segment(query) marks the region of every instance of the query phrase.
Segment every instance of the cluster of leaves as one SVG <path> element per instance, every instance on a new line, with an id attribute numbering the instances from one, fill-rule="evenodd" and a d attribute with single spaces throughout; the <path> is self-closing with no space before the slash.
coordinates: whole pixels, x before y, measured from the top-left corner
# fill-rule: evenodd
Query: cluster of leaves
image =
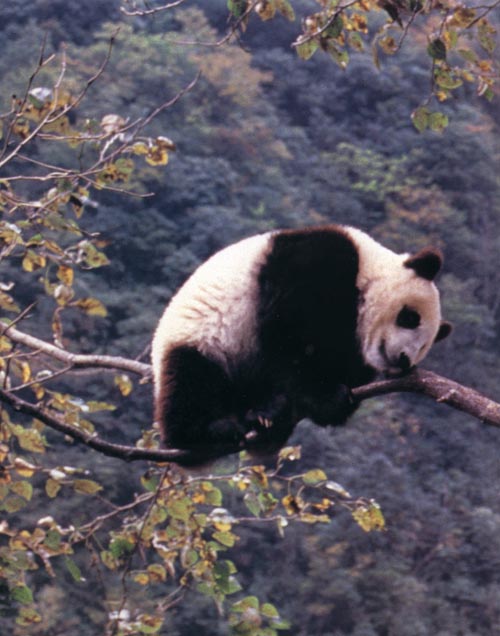
<path id="1" fill-rule="evenodd" d="M 439 110 L 431 110 L 427 103 L 434 97 L 439 103 L 447 100 L 466 82 L 476 85 L 477 94 L 488 99 L 493 98 L 493 86 L 498 77 L 498 69 L 494 66 L 493 54 L 496 47 L 496 28 L 487 16 L 499 3 L 469 8 L 459 0 L 451 0 L 444 3 L 434 3 L 411 0 L 357 0 L 346 2 L 335 0 L 316 0 L 322 9 L 302 19 L 303 31 L 293 44 L 300 58 L 307 60 L 318 50 L 326 52 L 343 69 L 348 67 L 351 52 L 363 52 L 370 41 L 375 65 L 380 68 L 380 54 L 393 55 L 400 50 L 411 28 L 421 41 L 428 40 L 427 53 L 432 62 L 432 88 L 424 103 L 412 113 L 412 119 L 417 130 L 422 131 L 428 128 L 440 133 L 448 124 L 448 117 Z M 228 7 L 237 27 L 245 28 L 253 11 L 263 20 L 269 20 L 280 14 L 293 21 L 296 14 L 288 0 L 267 0 L 257 3 L 244 0 L 229 0 Z M 385 20 L 380 14 L 385 11 Z"/>
<path id="2" fill-rule="evenodd" d="M 109 613 L 109 629 L 120 635 L 157 633 L 163 625 L 166 610 L 184 597 L 188 589 L 194 589 L 211 599 L 222 613 L 226 614 L 235 634 L 251 636 L 276 636 L 278 630 L 289 629 L 289 623 L 281 618 L 275 606 L 250 595 L 228 604 L 228 598 L 242 591 L 234 562 L 223 555 L 240 541 L 235 529 L 239 524 L 258 523 L 273 524 L 281 535 L 293 519 L 309 524 L 330 523 L 332 509 L 340 505 L 350 511 L 354 520 L 366 531 L 384 530 L 385 522 L 376 502 L 355 499 L 339 484 L 328 479 L 323 470 L 315 469 L 290 476 L 286 476 L 286 464 L 300 458 L 300 446 L 281 450 L 276 468 L 269 470 L 260 465 L 240 466 L 239 470 L 224 477 L 187 479 L 174 469 L 153 468 L 141 477 L 143 492 L 124 504 L 114 506 L 112 512 L 63 528 L 51 515 L 38 519 L 33 529 L 19 529 L 5 520 L 0 525 L 0 536 L 7 539 L 0 551 L 0 578 L 7 583 L 11 602 L 18 607 L 17 624 L 23 626 L 43 622 L 43 616 L 30 583 L 31 575 L 41 567 L 54 579 L 66 570 L 77 584 L 85 579 L 75 556 L 81 545 L 93 546 L 93 552 L 99 555 L 99 567 L 128 581 L 128 591 L 121 599 L 117 608 Z M 102 498 L 102 486 L 84 471 L 71 466 L 44 467 L 38 459 L 25 459 L 11 448 L 9 433 L 16 436 L 20 447 L 34 457 L 45 453 L 45 443 L 40 425 L 29 428 L 13 424 L 4 417 L 2 427 L 0 494 L 0 509 L 12 516 L 25 508 L 39 489 L 44 489 L 49 498 L 66 497 L 70 488 L 74 497 L 84 496 Z M 232 500 L 232 508 L 237 509 L 234 495 L 242 496 L 242 503 L 252 517 L 223 508 L 225 498 Z M 133 591 L 147 590 L 146 599 L 138 604 L 134 599 L 145 594 Z"/>
<path id="3" fill-rule="evenodd" d="M 75 271 L 99 268 L 110 263 L 102 249 L 107 245 L 96 233 L 87 231 L 82 222 L 83 211 L 95 208 L 94 193 L 101 190 L 129 191 L 131 177 L 135 168 L 133 156 L 143 156 L 149 166 L 164 166 L 168 161 L 169 153 L 175 150 L 175 144 L 166 137 L 148 138 L 140 133 L 161 109 L 132 122 L 119 115 L 107 114 L 98 119 L 85 117 L 80 106 L 90 87 L 102 74 L 109 60 L 111 48 L 106 59 L 76 96 L 63 86 L 66 70 L 66 55 L 44 57 L 43 51 L 38 65 L 30 80 L 24 98 L 13 97 L 10 111 L 0 117 L 1 148 L 0 153 L 0 166 L 5 175 L 0 184 L 0 212 L 4 218 L 0 223 L 0 261 L 20 262 L 24 272 L 38 276 L 46 295 L 53 299 L 55 307 L 52 322 L 53 339 L 62 346 L 63 334 L 61 311 L 68 308 L 75 308 L 90 316 L 106 316 L 106 308 L 97 298 L 78 297 L 75 288 Z M 13 283 L 3 280 L 0 295 L 0 308 L 17 314 L 21 310 L 12 293 Z M 72 154 L 66 164 L 54 165 L 43 159 L 53 154 L 54 144 L 66 146 Z M 33 87 L 42 72 L 49 78 L 58 75 L 53 87 Z M 4 341 L 3 353 L 8 353 L 9 345 Z"/>

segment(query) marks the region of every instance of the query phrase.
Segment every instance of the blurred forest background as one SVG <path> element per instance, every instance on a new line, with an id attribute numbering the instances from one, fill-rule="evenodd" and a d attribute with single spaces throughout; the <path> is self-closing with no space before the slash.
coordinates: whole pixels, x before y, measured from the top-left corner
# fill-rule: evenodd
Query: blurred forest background
<path id="1" fill-rule="evenodd" d="M 110 113 L 133 119 L 176 95 L 201 69 L 202 75 L 193 89 L 152 123 L 153 135 L 168 135 L 178 147 L 164 170 L 143 163 L 132 175 L 134 190 L 153 197 L 134 197 L 108 191 L 96 192 L 80 223 L 88 232 L 101 232 L 110 265 L 83 273 L 78 292 L 98 298 L 108 310 L 101 318 L 70 311 L 64 319 L 64 336 L 71 350 L 138 357 L 147 349 L 154 326 L 170 296 L 196 266 L 216 250 L 244 236 L 277 228 L 336 222 L 359 226 L 396 251 L 411 251 L 432 243 L 445 253 L 445 267 L 439 281 L 446 318 L 455 324 L 453 336 L 435 348 L 424 366 L 500 400 L 500 126 L 498 93 L 492 101 L 478 98 L 466 84 L 442 108 L 451 120 L 445 133 L 417 132 L 409 116 L 428 94 L 430 58 L 423 55 L 417 29 L 396 57 L 384 59 L 381 71 L 375 68 L 370 53 L 353 53 L 346 72 L 321 52 L 305 62 L 289 46 L 297 34 L 297 23 L 278 18 L 269 22 L 251 21 L 240 45 L 234 43 L 219 47 L 195 45 L 192 41 L 216 41 L 226 31 L 227 0 L 195 1 L 150 18 L 124 16 L 118 0 L 9 0 L 0 6 L 2 112 L 8 111 L 11 94 L 24 94 L 45 37 L 47 52 L 66 46 L 69 76 L 77 83 L 101 63 L 111 35 L 120 28 L 104 75 L 91 87 L 82 109 L 88 118 Z M 329 525 L 289 524 L 282 539 L 274 527 L 263 524 L 239 528 L 240 541 L 230 552 L 245 591 L 273 603 L 292 626 L 287 632 L 296 636 L 488 636 L 500 633 L 500 433 L 461 413 L 419 397 L 391 396 L 367 401 L 346 428 L 321 430 L 303 421 L 291 441 L 302 446 L 301 470 L 319 466 L 351 492 L 378 500 L 388 525 L 384 533 L 366 533 L 340 510 Z M 101 585 L 86 571 L 87 580 L 56 591 L 49 576 L 40 572 L 34 584 L 46 614 L 43 625 L 9 627 L 14 611 L 7 598 L 0 603 L 0 631 L 14 633 L 100 635 L 106 611 Z M 119 407 L 98 420 L 108 439 L 133 442 L 151 423 L 151 385 L 136 386 L 128 399 L 99 377 L 81 380 L 81 391 L 97 400 L 117 400 Z M 64 453 L 63 463 L 83 464 L 106 485 L 106 497 L 122 502 L 134 490 L 145 467 L 112 460 L 67 444 L 51 434 L 52 452 Z M 227 634 L 228 628 L 210 601 L 192 592 L 169 613 L 161 633 L 176 636 Z M 37 276 L 3 261 L 1 279 L 17 282 L 17 300 L 23 307 L 38 299 L 38 305 L 21 328 L 50 340 L 51 307 Z M 13 514 L 29 524 L 56 506 L 58 518 L 75 525 L 92 514 L 93 497 L 76 496 L 50 501 L 41 493 L 29 508 Z M 63 163 L 69 150 L 61 146 L 50 148 L 50 164 Z M 9 176 L 26 167 L 15 161 L 5 172 Z M 314 2 L 294 2 L 297 11 L 310 9 Z M 39 146 L 37 160 L 48 161 L 47 150 Z"/>

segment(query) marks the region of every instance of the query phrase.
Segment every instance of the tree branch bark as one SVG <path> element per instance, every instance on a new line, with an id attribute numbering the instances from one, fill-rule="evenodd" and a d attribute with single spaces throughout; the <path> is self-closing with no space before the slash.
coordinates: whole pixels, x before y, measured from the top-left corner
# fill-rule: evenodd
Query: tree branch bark
<path id="1" fill-rule="evenodd" d="M 47 355 L 54 359 L 64 363 L 72 368 L 102 368 L 126 371 L 146 377 L 151 376 L 151 365 L 130 359 L 117 356 L 75 354 L 45 341 L 20 331 L 15 328 L 7 325 L 0 334 L 6 336 L 13 341 L 34 350 Z"/>
<path id="2" fill-rule="evenodd" d="M 488 425 L 500 427 L 500 404 L 486 397 L 474 389 L 465 386 L 433 372 L 422 369 L 418 369 L 405 376 L 399 378 L 371 383 L 353 390 L 354 397 L 359 400 L 395 392 L 410 392 L 425 395 L 440 403 L 444 403 L 458 410 L 465 412 Z"/>

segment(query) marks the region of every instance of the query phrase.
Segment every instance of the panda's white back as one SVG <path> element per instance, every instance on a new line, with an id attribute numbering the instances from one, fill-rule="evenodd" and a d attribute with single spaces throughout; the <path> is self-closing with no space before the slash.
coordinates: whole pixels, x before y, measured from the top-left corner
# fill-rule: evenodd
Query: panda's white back
<path id="1" fill-rule="evenodd" d="M 165 355 L 172 348 L 179 345 L 196 347 L 202 354 L 208 354 L 228 369 L 233 359 L 242 360 L 255 351 L 257 346 L 256 313 L 258 305 L 258 273 L 271 247 L 272 232 L 245 239 L 229 246 L 216 253 L 197 269 L 171 300 L 159 322 L 152 344 L 152 362 L 155 379 L 159 377 Z"/>

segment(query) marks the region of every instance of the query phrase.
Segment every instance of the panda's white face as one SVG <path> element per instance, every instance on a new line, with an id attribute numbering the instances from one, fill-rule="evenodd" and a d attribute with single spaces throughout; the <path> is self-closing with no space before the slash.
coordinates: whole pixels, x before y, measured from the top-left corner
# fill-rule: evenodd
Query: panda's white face
<path id="1" fill-rule="evenodd" d="M 441 257 L 438 251 L 429 249 L 412 256 L 405 254 L 397 254 L 385 248 L 364 233 L 349 227 L 348 233 L 357 245 L 359 252 L 359 270 L 357 284 L 360 294 L 357 333 L 365 362 L 378 371 L 387 375 L 398 375 L 408 371 L 426 356 L 434 342 L 447 336 L 451 329 L 450 324 L 442 322 L 438 290 L 432 281 L 441 266 Z"/>
<path id="2" fill-rule="evenodd" d="M 385 307 L 383 311 L 377 312 L 380 303 L 371 304 L 370 311 L 364 312 L 364 324 L 361 342 L 364 360 L 378 371 L 387 375 L 398 375 L 407 371 L 417 364 L 426 356 L 439 334 L 441 325 L 439 297 L 436 288 L 431 283 L 427 283 L 428 289 L 419 294 L 405 294 L 400 298 L 394 298 Z M 415 284 L 414 280 L 410 286 Z"/>

